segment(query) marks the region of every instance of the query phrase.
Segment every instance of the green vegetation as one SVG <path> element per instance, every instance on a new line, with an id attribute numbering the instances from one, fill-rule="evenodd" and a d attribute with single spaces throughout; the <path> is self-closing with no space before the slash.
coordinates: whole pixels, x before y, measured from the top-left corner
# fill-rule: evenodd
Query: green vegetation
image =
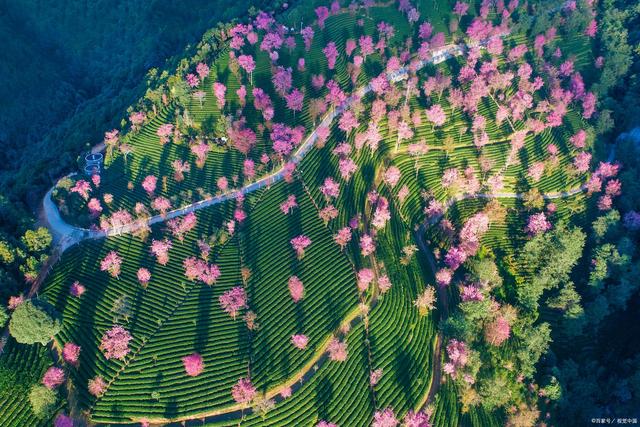
<path id="1" fill-rule="evenodd" d="M 31 299 L 19 304 L 12 314 L 9 326 L 9 330 L 12 336 L 18 343 L 29 344 L 39 343 L 45 345 L 60 331 L 62 322 L 53 306 L 44 300 L 36 299 Z"/>

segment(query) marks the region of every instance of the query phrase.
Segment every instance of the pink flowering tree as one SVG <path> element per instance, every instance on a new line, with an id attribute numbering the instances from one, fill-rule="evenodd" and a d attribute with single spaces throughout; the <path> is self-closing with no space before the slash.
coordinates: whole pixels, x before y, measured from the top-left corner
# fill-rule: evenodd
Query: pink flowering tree
<path id="1" fill-rule="evenodd" d="M 376 411 L 372 422 L 371 427 L 393 427 L 397 426 L 399 422 L 395 416 L 394 412 L 391 408 L 387 408 L 380 411 Z"/>
<path id="2" fill-rule="evenodd" d="M 285 201 L 280 205 L 280 209 L 285 215 L 291 213 L 292 210 L 298 206 L 295 195 L 289 195 Z"/>
<path id="3" fill-rule="evenodd" d="M 540 212 L 529 216 L 528 222 L 524 230 L 531 235 L 535 235 L 546 232 L 552 227 L 551 223 L 547 220 L 546 215 L 542 212 Z"/>
<path id="4" fill-rule="evenodd" d="M 151 206 L 154 210 L 159 211 L 162 216 L 164 216 L 171 207 L 171 202 L 165 197 L 161 196 L 154 198 L 151 204 Z"/>
<path id="5" fill-rule="evenodd" d="M 219 302 L 223 310 L 229 314 L 235 320 L 237 315 L 240 310 L 247 307 L 247 298 L 246 293 L 243 287 L 235 287 L 223 293 L 219 298 Z"/>
<path id="6" fill-rule="evenodd" d="M 148 196 L 152 196 L 156 188 L 157 182 L 157 177 L 156 177 L 152 175 L 147 175 L 142 182 L 142 186 L 145 191 L 150 195 Z"/>
<path id="7" fill-rule="evenodd" d="M 115 325 L 110 330 L 106 331 L 101 340 L 100 349 L 103 352 L 106 359 L 113 359 L 124 360 L 125 356 L 130 352 L 129 343 L 132 339 L 131 333 L 119 325 Z"/>
<path id="8" fill-rule="evenodd" d="M 455 378 L 458 371 L 467 365 L 469 356 L 468 349 L 466 343 L 452 338 L 448 343 L 446 349 L 448 360 L 444 365 L 443 369 L 445 373 Z"/>
<path id="9" fill-rule="evenodd" d="M 138 269 L 137 274 L 137 278 L 140 284 L 145 288 L 146 288 L 148 284 L 151 279 L 151 274 L 149 270 L 145 268 L 142 267 Z"/>
<path id="10" fill-rule="evenodd" d="M 250 78 L 250 83 L 252 86 L 252 74 L 255 69 L 256 66 L 254 58 L 250 55 L 241 55 L 237 57 L 238 64 L 245 72 L 249 74 Z"/>
<path id="11" fill-rule="evenodd" d="M 342 342 L 335 337 L 332 337 L 327 348 L 329 355 L 330 360 L 340 362 L 346 361 L 348 354 L 347 346 L 346 342 Z"/>
<path id="12" fill-rule="evenodd" d="M 220 110 L 222 110 L 225 104 L 226 86 L 223 84 L 219 82 L 215 82 L 213 85 L 213 91 L 217 101 L 217 105 Z"/>
<path id="13" fill-rule="evenodd" d="M 343 158 L 339 160 L 339 170 L 342 178 L 346 181 L 348 181 L 358 168 L 356 163 L 352 159 L 348 158 Z"/>
<path id="14" fill-rule="evenodd" d="M 376 245 L 372 237 L 368 234 L 363 234 L 360 238 L 359 246 L 361 251 L 362 256 L 368 256 L 374 253 L 376 249 Z"/>
<path id="15" fill-rule="evenodd" d="M 241 378 L 236 385 L 233 386 L 231 393 L 233 398 L 237 403 L 241 404 L 245 404 L 249 403 L 254 400 L 257 395 L 257 390 L 248 378 Z"/>
<path id="16" fill-rule="evenodd" d="M 202 141 L 199 142 L 190 146 L 191 151 L 196 157 L 196 165 L 198 168 L 202 168 L 206 161 L 208 153 L 211 149 L 209 145 Z"/>
<path id="17" fill-rule="evenodd" d="M 69 191 L 72 193 L 76 193 L 80 195 L 84 200 L 88 200 L 89 196 L 89 193 L 92 191 L 91 186 L 88 181 L 82 180 L 77 180 L 73 187 L 71 187 Z"/>
<path id="18" fill-rule="evenodd" d="M 309 339 L 306 335 L 300 334 L 295 334 L 297 335 L 292 335 L 291 340 L 291 341 L 294 346 L 295 347 L 300 350 L 305 350 L 308 344 Z"/>
<path id="19" fill-rule="evenodd" d="M 440 105 L 436 104 L 426 110 L 426 115 L 428 120 L 435 126 L 439 127 L 443 125 L 446 121 L 446 115 L 444 111 Z"/>
<path id="20" fill-rule="evenodd" d="M 51 390 L 56 388 L 60 385 L 64 383 L 65 379 L 66 379 L 65 374 L 62 368 L 52 366 L 52 367 L 48 368 L 43 376 L 42 380 L 42 384 L 46 387 Z"/>
<path id="21" fill-rule="evenodd" d="M 336 61 L 338 55 L 338 51 L 336 45 L 333 41 L 330 41 L 322 51 L 327 59 L 328 69 L 332 71 L 335 67 Z"/>
<path id="22" fill-rule="evenodd" d="M 76 281 L 72 283 L 72 284 L 69 291 L 71 295 L 77 298 L 80 298 L 86 291 L 86 289 L 84 285 L 80 284 L 80 282 Z"/>
<path id="23" fill-rule="evenodd" d="M 98 375 L 93 378 L 88 380 L 88 384 L 87 388 L 89 393 L 95 397 L 99 397 L 103 395 L 107 388 L 107 384 L 101 376 Z"/>
<path id="24" fill-rule="evenodd" d="M 317 21 L 318 25 L 321 29 L 324 29 L 326 19 L 329 17 L 329 10 L 326 6 L 316 7 L 315 12 L 317 17 Z"/>
<path id="25" fill-rule="evenodd" d="M 156 257 L 157 262 L 162 265 L 166 265 L 169 261 L 169 257 L 168 253 L 172 246 L 172 242 L 168 239 L 158 240 L 153 239 L 150 250 L 152 254 Z"/>
<path id="26" fill-rule="evenodd" d="M 174 128 L 173 124 L 163 124 L 158 127 L 158 128 L 156 132 L 157 136 L 158 136 L 161 144 L 163 145 L 169 142 L 170 138 L 173 134 L 174 132 Z"/>
<path id="27" fill-rule="evenodd" d="M 304 286 L 302 281 L 296 276 L 291 276 L 288 281 L 288 287 L 292 300 L 296 303 L 300 301 L 304 296 Z"/>
<path id="28" fill-rule="evenodd" d="M 105 271 L 109 273 L 113 277 L 117 278 L 119 275 L 121 270 L 122 258 L 114 251 L 110 251 L 101 262 L 100 267 L 101 271 Z"/>
<path id="29" fill-rule="evenodd" d="M 335 236 L 334 235 L 334 240 L 340 247 L 343 251 L 347 244 L 351 241 L 352 237 L 352 232 L 350 227 L 344 227 L 340 229 L 339 229 Z"/>
<path id="30" fill-rule="evenodd" d="M 185 369 L 186 375 L 194 377 L 200 375 L 204 370 L 204 364 L 203 357 L 197 353 L 193 353 L 193 354 L 183 357 L 182 360 Z"/>
<path id="31" fill-rule="evenodd" d="M 190 212 L 182 217 L 173 218 L 167 222 L 167 227 L 171 234 L 177 238 L 181 243 L 184 239 L 184 236 L 196 227 L 197 223 L 197 218 L 195 212 Z"/>
<path id="32" fill-rule="evenodd" d="M 290 244 L 296 253 L 298 259 L 303 259 L 305 252 L 305 250 L 312 242 L 310 238 L 304 235 L 300 235 L 295 237 L 290 240 Z"/>
<path id="33" fill-rule="evenodd" d="M 510 326 L 507 320 L 504 316 L 499 316 L 493 321 L 487 324 L 484 331 L 486 341 L 490 344 L 494 346 L 499 346 L 503 343 L 509 338 L 510 334 Z"/>
<path id="34" fill-rule="evenodd" d="M 357 284 L 359 292 L 365 292 L 369 287 L 369 286 L 373 281 L 375 277 L 375 274 L 373 270 L 368 268 L 365 268 L 358 271 L 357 276 Z"/>
<path id="35" fill-rule="evenodd" d="M 303 39 L 304 44 L 305 46 L 305 50 L 308 51 L 310 50 L 311 46 L 314 36 L 314 31 L 311 26 L 306 26 L 308 27 L 303 28 L 300 33 Z"/>
<path id="36" fill-rule="evenodd" d="M 64 346 L 62 352 L 63 360 L 68 363 L 74 365 L 78 363 L 81 347 L 71 342 L 67 342 Z"/>
<path id="37" fill-rule="evenodd" d="M 294 88 L 289 94 L 285 95 L 286 105 L 289 110 L 293 111 L 294 115 L 295 120 L 295 113 L 302 111 L 303 106 L 304 96 L 303 92 L 296 88 Z"/>
<path id="38" fill-rule="evenodd" d="M 396 186 L 399 181 L 401 177 L 401 174 L 400 169 L 395 166 L 390 166 L 385 172 L 383 176 L 383 178 L 384 182 L 392 188 Z"/>

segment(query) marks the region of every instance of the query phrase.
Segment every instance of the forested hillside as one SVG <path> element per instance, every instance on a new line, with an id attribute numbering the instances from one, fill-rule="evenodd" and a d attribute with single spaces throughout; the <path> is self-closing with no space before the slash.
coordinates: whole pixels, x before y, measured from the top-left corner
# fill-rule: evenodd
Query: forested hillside
<path id="1" fill-rule="evenodd" d="M 640 2 L 633 0 L 301 0 L 292 4 L 262 0 L 61 2 L 0 0 L 0 34 L 8 41 L 0 56 L 0 143 L 0 426 L 170 425 L 354 427 L 517 426 L 636 424 L 640 414 L 640 363 L 637 319 L 640 297 Z M 97 165 L 85 164 L 86 150 L 99 143 Z"/>

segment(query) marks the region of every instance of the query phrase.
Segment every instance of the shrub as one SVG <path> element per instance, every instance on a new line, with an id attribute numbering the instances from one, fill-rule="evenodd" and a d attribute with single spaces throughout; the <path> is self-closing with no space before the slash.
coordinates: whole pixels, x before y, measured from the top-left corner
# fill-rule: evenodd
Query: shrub
<path id="1" fill-rule="evenodd" d="M 52 412 L 57 401 L 57 396 L 54 391 L 42 385 L 33 385 L 29 394 L 29 400 L 35 415 L 41 418 L 47 418 Z"/>

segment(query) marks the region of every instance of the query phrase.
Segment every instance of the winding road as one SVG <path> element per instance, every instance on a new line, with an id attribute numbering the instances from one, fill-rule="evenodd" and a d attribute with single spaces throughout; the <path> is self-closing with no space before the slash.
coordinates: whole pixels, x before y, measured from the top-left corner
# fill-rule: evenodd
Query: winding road
<path id="1" fill-rule="evenodd" d="M 269 186 L 283 179 L 285 172 L 284 163 L 279 169 L 260 179 L 241 188 L 230 190 L 226 192 L 168 212 L 164 215 L 157 215 L 146 219 L 142 222 L 135 222 L 119 227 L 98 231 L 76 227 L 65 222 L 52 198 L 53 186 L 45 195 L 43 201 L 43 212 L 46 223 L 54 238 L 57 255 L 51 264 L 68 248 L 84 240 L 91 239 L 99 239 L 133 232 L 143 226 L 149 226 L 236 198 Z M 359 89 L 340 106 L 327 113 L 322 120 L 296 149 L 288 161 L 298 164 L 312 148 L 318 137 L 317 132 L 321 126 L 330 127 L 335 118 L 339 115 L 355 101 L 371 91 L 371 86 L 367 85 Z M 327 360 L 326 343 L 324 343 L 313 358 L 294 376 L 285 383 L 266 392 L 268 397 L 277 398 L 282 389 L 291 386 L 294 392 L 313 376 L 317 370 Z M 212 422 L 239 418 L 243 411 L 242 407 L 235 405 L 205 413 L 177 419 L 153 420 L 155 422 L 169 422 L 184 426 L 197 421 L 199 426 L 203 421 Z M 415 62 L 411 69 L 417 71 L 430 63 L 437 64 L 465 52 L 467 45 L 448 45 L 432 53 L 432 60 Z M 441 353 L 442 337 L 439 333 L 436 339 L 434 354 L 434 372 L 429 392 L 422 406 L 426 407 L 432 400 L 439 388 L 441 377 Z M 503 192 L 505 193 L 480 193 L 455 197 L 448 200 L 444 206 L 444 212 L 458 201 L 475 198 L 489 199 L 512 198 L 521 199 L 524 194 Z M 436 271 L 436 263 L 431 252 L 423 239 L 424 229 L 431 223 L 439 220 L 441 216 L 424 222 L 416 233 L 417 242 L 434 272 Z M 567 191 L 543 194 L 544 199 L 555 199 L 573 196 L 585 190 L 586 184 Z M 447 290 L 438 288 L 438 302 L 443 318 L 448 315 Z M 397 82 L 407 78 L 409 74 L 407 66 L 387 75 L 391 82 Z M 50 269 L 50 264 L 43 272 L 29 294 L 34 294 Z M 356 310 L 344 319 L 343 323 L 358 322 L 360 318 Z M 615 153 L 613 145 L 608 159 L 613 160 Z M 494 37 L 503 37 L 503 33 Z"/>
<path id="2" fill-rule="evenodd" d="M 46 193 L 43 202 L 43 211 L 45 220 L 61 252 L 83 240 L 90 239 L 96 239 L 134 232 L 142 226 L 156 224 L 208 207 L 251 193 L 262 188 L 267 187 L 283 179 L 285 172 L 285 166 L 283 163 L 279 169 L 260 179 L 239 189 L 233 189 L 218 195 L 207 198 L 178 209 L 172 210 L 163 215 L 157 215 L 147 218 L 142 223 L 138 221 L 105 230 L 91 230 L 70 225 L 63 220 L 57 207 L 51 196 L 55 186 Z M 320 127 L 329 127 L 335 118 L 348 108 L 355 101 L 360 99 L 371 91 L 371 85 L 369 84 L 358 90 L 343 102 L 343 104 L 327 113 L 323 119 L 296 149 L 288 161 L 298 164 L 311 149 L 318 137 L 317 132 Z M 467 48 L 475 45 L 449 44 L 433 52 L 430 59 L 417 61 L 409 66 L 405 66 L 393 72 L 387 73 L 388 80 L 395 83 L 407 78 L 409 74 L 409 67 L 415 72 L 430 64 L 439 64 L 452 57 L 462 55 Z M 503 37 L 507 33 L 501 33 L 492 37 Z M 483 47 L 489 39 L 477 44 Z"/>

